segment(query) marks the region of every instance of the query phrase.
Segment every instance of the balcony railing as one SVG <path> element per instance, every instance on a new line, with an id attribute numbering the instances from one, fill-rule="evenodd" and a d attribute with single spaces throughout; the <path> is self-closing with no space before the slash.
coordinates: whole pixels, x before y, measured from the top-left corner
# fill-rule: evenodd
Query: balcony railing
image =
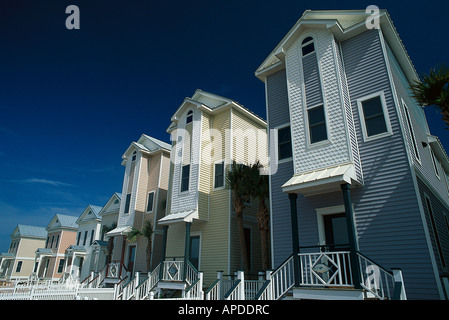
<path id="1" fill-rule="evenodd" d="M 321 247 L 322 252 L 299 253 L 298 258 L 300 265 L 300 275 L 299 285 L 303 287 L 322 287 L 343 288 L 354 287 L 353 278 L 353 271 L 351 265 L 351 255 L 349 251 L 324 251 L 328 248 Z M 360 275 L 360 285 L 365 291 L 365 296 L 383 300 L 388 299 L 406 299 L 405 289 L 403 283 L 402 274 L 400 270 L 396 269 L 391 271 L 382 267 L 357 251 L 356 257 Z M 272 272 L 267 274 L 267 280 L 255 298 L 261 300 L 276 300 L 282 297 L 288 290 L 294 286 L 294 260 L 292 255 L 278 268 Z M 312 248 L 305 248 L 306 251 Z M 320 251 L 316 249 L 312 251 Z"/>

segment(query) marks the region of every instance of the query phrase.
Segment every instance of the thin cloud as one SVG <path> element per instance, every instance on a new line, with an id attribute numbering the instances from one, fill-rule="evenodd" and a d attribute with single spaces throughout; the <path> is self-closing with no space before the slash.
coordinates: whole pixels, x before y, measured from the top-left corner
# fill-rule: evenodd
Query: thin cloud
<path id="1" fill-rule="evenodd" d="M 17 182 L 30 183 L 45 184 L 53 186 L 58 186 L 56 187 L 63 186 L 73 186 L 70 184 L 58 181 L 45 179 L 35 178 L 30 178 L 32 179 L 27 179 L 19 181 Z"/>

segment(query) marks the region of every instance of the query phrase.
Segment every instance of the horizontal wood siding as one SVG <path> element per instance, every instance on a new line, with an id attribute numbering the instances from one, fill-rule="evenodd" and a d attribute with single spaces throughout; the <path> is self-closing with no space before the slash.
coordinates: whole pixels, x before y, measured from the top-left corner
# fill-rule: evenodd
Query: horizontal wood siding
<path id="1" fill-rule="evenodd" d="M 277 170 L 275 174 L 270 175 L 271 232 L 272 244 L 272 266 L 276 267 L 286 259 L 292 252 L 291 229 L 290 204 L 289 205 L 288 195 L 282 192 L 281 186 L 293 176 L 293 160 L 277 165 Z M 287 93 L 287 82 L 285 68 L 267 77 L 266 83 L 267 107 L 268 128 L 269 130 L 286 124 L 290 122 L 288 94 Z M 269 141 L 271 157 L 276 150 L 274 147 L 274 141 Z"/>
<path id="2" fill-rule="evenodd" d="M 352 190 L 351 195 L 355 210 L 356 224 L 360 251 L 387 268 L 398 267 L 402 269 L 408 297 L 412 299 L 439 299 L 425 237 L 416 191 L 414 186 L 396 107 L 386 66 L 378 30 L 365 32 L 342 43 L 343 56 L 354 116 L 365 183 L 364 187 Z M 382 90 L 384 91 L 393 133 L 393 135 L 364 143 L 361 130 L 360 117 L 357 106 L 356 99 Z"/>
<path id="3" fill-rule="evenodd" d="M 423 180 L 418 178 L 418 182 L 421 199 L 425 214 L 426 221 L 429 231 L 429 233 L 435 258 L 437 262 L 437 266 L 440 274 L 447 274 L 449 270 L 449 223 L 447 215 L 449 214 L 449 209 L 433 192 Z M 432 213 L 436 228 L 436 230 L 433 229 L 432 223 L 426 200 L 427 196 L 430 200 Z M 436 240 L 436 234 L 437 232 L 440 244 L 440 248 L 438 248 Z M 443 266 L 442 258 L 443 258 L 445 266 Z"/>

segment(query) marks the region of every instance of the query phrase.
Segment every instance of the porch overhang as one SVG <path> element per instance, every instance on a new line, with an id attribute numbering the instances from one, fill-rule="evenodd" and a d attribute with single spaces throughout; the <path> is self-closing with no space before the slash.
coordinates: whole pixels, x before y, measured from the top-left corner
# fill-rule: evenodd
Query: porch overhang
<path id="1" fill-rule="evenodd" d="M 38 248 L 35 252 L 35 254 L 41 257 L 47 256 L 51 256 L 53 255 L 53 251 L 51 249 L 45 248 Z"/>
<path id="2" fill-rule="evenodd" d="M 66 253 L 69 254 L 80 254 L 85 255 L 86 253 L 86 247 L 84 246 L 75 245 L 71 245 L 66 249 Z"/>
<path id="3" fill-rule="evenodd" d="M 172 213 L 159 220 L 158 223 L 161 225 L 167 225 L 175 223 L 184 222 L 192 222 L 194 218 L 195 219 L 198 219 L 198 210 L 196 209 L 194 210 L 187 210 L 185 211 Z"/>
<path id="4" fill-rule="evenodd" d="M 132 230 L 132 227 L 130 226 L 121 226 L 123 227 L 118 227 L 106 233 L 107 236 L 121 236 L 129 234 Z"/>
<path id="5" fill-rule="evenodd" d="M 282 187 L 283 192 L 290 193 L 296 193 L 308 196 L 331 192 L 340 190 L 340 185 L 345 183 L 352 184 L 356 184 L 356 172 L 353 164 L 345 164 L 313 171 L 308 173 L 296 174 L 285 183 Z"/>

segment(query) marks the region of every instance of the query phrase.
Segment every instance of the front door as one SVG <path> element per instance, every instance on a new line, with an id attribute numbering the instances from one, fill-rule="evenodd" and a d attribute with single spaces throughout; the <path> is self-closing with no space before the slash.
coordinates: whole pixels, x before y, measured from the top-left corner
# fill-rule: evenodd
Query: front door
<path id="1" fill-rule="evenodd" d="M 194 236 L 190 237 L 190 246 L 189 259 L 193 266 L 198 270 L 199 266 L 200 243 L 200 237 L 198 236 Z"/>
<path id="2" fill-rule="evenodd" d="M 135 254 L 136 246 L 130 246 L 129 248 L 128 255 L 128 259 L 127 268 L 131 275 L 133 275 L 134 267 L 135 258 Z"/>
<path id="3" fill-rule="evenodd" d="M 339 213 L 337 214 L 323 215 L 324 224 L 326 245 L 328 246 L 330 251 L 343 251 L 349 249 L 349 240 L 345 213 Z"/>

